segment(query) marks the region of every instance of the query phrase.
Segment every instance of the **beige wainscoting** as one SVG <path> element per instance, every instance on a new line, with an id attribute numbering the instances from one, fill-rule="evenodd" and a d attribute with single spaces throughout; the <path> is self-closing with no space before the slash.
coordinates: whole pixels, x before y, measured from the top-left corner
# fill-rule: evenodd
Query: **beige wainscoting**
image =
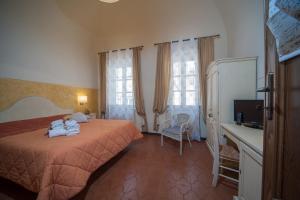
<path id="1" fill-rule="evenodd" d="M 58 106 L 64 108 L 72 109 L 75 111 L 83 111 L 87 108 L 92 112 L 97 112 L 97 89 L 75 87 L 62 85 L 45 83 L 4 78 L 0 78 L 0 112 L 10 107 L 22 98 L 32 96 L 37 96 L 44 97 L 50 100 Z M 80 106 L 77 99 L 77 98 L 80 95 L 88 96 L 88 102 L 86 105 Z"/>

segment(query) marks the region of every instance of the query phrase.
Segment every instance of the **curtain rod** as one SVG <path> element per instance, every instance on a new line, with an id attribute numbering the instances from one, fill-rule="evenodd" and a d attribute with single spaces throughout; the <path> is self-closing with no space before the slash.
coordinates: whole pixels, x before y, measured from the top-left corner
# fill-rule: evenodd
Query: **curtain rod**
<path id="1" fill-rule="evenodd" d="M 206 37 L 220 38 L 220 34 L 215 34 L 217 35 L 206 36 L 198 37 L 194 38 L 194 40 L 198 40 L 200 38 L 208 38 Z M 167 42 L 163 42 L 159 43 L 154 43 L 155 46 L 160 44 L 169 43 Z M 171 43 L 177 43 L 180 41 L 178 40 L 173 40 L 175 41 L 171 41 Z M 186 42 L 184 41 L 189 41 L 192 39 L 184 39 L 181 41 Z"/>
<path id="2" fill-rule="evenodd" d="M 135 47 L 125 48 L 112 50 L 111 52 L 122 51 L 126 51 L 124 50 L 129 49 L 132 50 L 130 49 L 138 48 L 143 49 L 144 46 L 137 46 Z M 105 51 L 101 52 L 98 52 L 98 54 L 103 53 L 109 53 L 109 51 Z"/>

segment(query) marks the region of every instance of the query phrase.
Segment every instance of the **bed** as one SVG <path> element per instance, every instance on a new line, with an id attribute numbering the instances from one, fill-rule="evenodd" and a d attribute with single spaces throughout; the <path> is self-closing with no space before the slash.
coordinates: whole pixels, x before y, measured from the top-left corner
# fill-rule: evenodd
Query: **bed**
<path id="1" fill-rule="evenodd" d="M 80 124 L 81 128 L 80 134 L 75 136 L 66 136 L 50 138 L 46 135 L 48 127 L 48 122 L 56 118 L 60 118 L 62 113 L 59 115 L 48 117 L 43 116 L 42 118 L 25 120 L 14 122 L 0 123 L 0 176 L 16 183 L 31 191 L 38 193 L 37 199 L 42 200 L 50 199 L 55 200 L 63 200 L 71 198 L 82 190 L 85 186 L 90 175 L 98 168 L 127 147 L 132 141 L 142 137 L 140 132 L 130 121 L 114 120 L 105 120 L 95 119 L 88 122 Z"/>

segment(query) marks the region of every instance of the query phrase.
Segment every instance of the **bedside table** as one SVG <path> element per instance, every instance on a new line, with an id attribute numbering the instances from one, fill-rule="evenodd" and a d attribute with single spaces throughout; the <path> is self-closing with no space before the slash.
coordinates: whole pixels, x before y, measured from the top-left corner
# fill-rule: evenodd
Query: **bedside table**
<path id="1" fill-rule="evenodd" d="M 88 119 L 96 119 L 96 113 L 91 113 L 86 115 Z"/>

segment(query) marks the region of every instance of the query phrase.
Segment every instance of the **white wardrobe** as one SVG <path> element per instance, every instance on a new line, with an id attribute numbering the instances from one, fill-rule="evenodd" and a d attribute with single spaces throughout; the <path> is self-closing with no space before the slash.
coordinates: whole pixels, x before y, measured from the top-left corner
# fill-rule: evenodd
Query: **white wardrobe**
<path id="1" fill-rule="evenodd" d="M 206 118 L 207 128 L 212 127 L 212 123 L 210 123 L 212 120 L 216 122 L 216 130 L 218 130 L 218 134 L 220 137 L 220 129 L 221 131 L 220 123 L 234 123 L 234 100 L 252 99 L 256 99 L 256 75 L 257 57 L 249 57 L 245 58 L 223 59 L 217 60 L 210 64 L 207 71 L 207 114 Z M 208 145 L 211 151 L 213 148 L 213 142 L 212 137 L 209 133 L 212 131 L 208 129 L 207 141 Z"/>

